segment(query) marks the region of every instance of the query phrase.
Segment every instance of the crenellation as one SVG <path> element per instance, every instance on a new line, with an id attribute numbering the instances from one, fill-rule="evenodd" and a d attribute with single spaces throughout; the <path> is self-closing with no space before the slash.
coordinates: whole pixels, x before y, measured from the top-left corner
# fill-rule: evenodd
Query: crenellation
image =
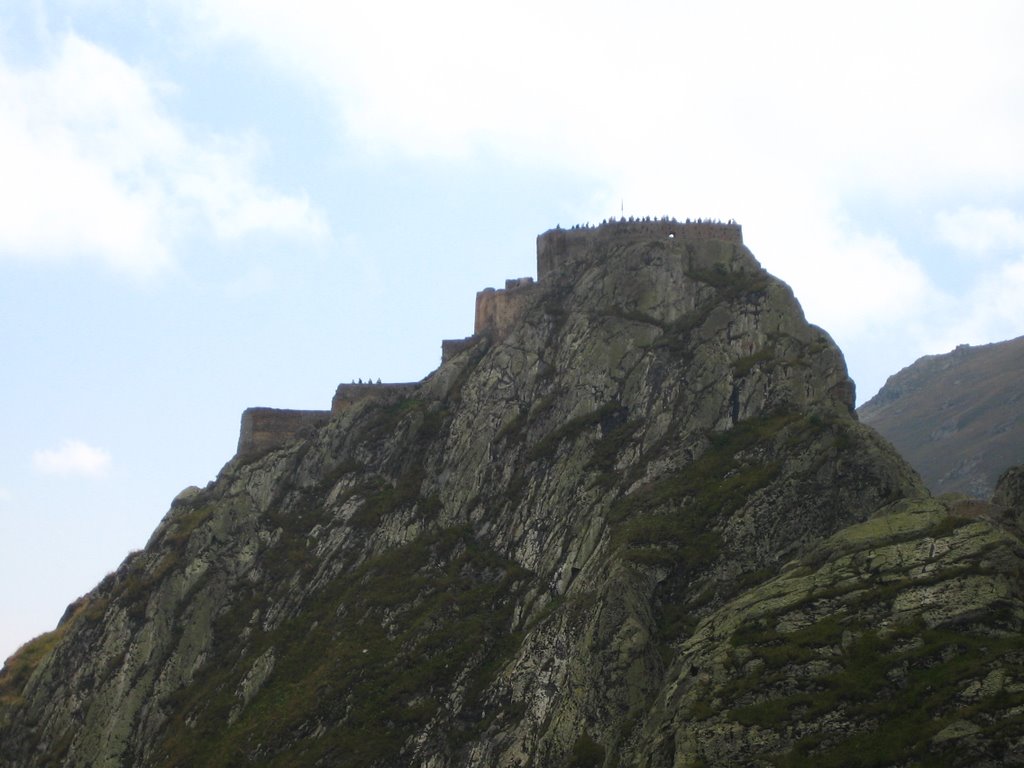
<path id="1" fill-rule="evenodd" d="M 659 219 L 650 218 L 609 220 L 596 226 L 578 225 L 570 229 L 556 228 L 537 236 L 537 262 L 538 282 L 571 276 L 575 269 L 586 263 L 597 247 L 623 240 L 634 240 L 639 238 L 697 240 L 719 240 L 738 245 L 743 245 L 741 225 L 732 220 L 725 223 L 703 219 L 681 222 L 671 218 L 666 217 Z"/>
<path id="2" fill-rule="evenodd" d="M 522 288 L 531 286 L 535 284 L 534 278 L 528 276 L 526 277 L 514 278 L 506 279 L 505 284 L 505 290 L 510 290 L 518 288 Z"/>

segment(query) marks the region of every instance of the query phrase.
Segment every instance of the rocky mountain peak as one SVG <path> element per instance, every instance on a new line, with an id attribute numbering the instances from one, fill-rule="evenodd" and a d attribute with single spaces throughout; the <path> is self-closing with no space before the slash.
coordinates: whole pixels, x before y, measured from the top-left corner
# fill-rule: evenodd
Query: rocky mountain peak
<path id="1" fill-rule="evenodd" d="M 776 684 L 789 662 L 763 650 L 797 636 L 793 663 L 844 665 L 844 649 L 866 653 L 870 620 L 850 590 L 870 596 L 874 551 L 954 534 L 1010 553 L 1015 536 L 978 519 L 950 524 L 951 510 L 928 500 L 918 477 L 883 439 L 857 421 L 843 356 L 825 332 L 807 323 L 789 287 L 765 272 L 733 231 L 637 228 L 631 235 L 587 237 L 566 271 L 516 286 L 513 311 L 447 351 L 443 364 L 422 381 L 375 397 L 348 397 L 324 422 L 306 423 L 294 440 L 231 460 L 211 486 L 179 496 L 147 544 L 73 607 L 55 632 L 33 641 L 8 662 L 0 682 L 0 758 L 7 765 L 121 766 L 223 765 L 488 766 L 759 764 L 821 736 L 808 750 L 823 754 L 870 730 L 871 717 L 844 711 L 846 729 L 833 734 L 825 714 L 775 729 L 755 703 L 803 694 Z M 884 602 L 900 598 L 908 555 L 899 555 Z M 895 628 L 916 621 L 912 600 L 905 611 L 878 609 Z M 735 681 L 761 679 L 763 698 Z M 820 637 L 804 629 L 829 618 Z M 1017 588 L 1007 587 L 1002 598 L 1016 606 Z"/>

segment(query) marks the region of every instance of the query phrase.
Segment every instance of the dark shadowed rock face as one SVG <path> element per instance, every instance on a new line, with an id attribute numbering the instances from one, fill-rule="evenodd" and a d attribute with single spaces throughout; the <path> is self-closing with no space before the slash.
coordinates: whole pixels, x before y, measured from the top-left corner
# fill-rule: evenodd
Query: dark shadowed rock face
<path id="1" fill-rule="evenodd" d="M 1020 539 L 1009 515 L 991 515 L 985 505 L 951 507 L 928 499 L 916 474 L 875 432 L 857 423 L 843 358 L 825 332 L 807 324 L 788 287 L 766 274 L 743 245 L 727 241 L 639 238 L 598 246 L 573 275 L 534 288 L 522 315 L 501 339 L 487 334 L 453 352 L 440 368 L 401 398 L 355 400 L 326 424 L 254 460 L 234 459 L 207 489 L 179 496 L 149 542 L 70 610 L 56 631 L 31 642 L 9 661 L 0 680 L 0 764 L 12 766 L 466 766 L 905 765 L 935 754 L 955 765 L 997 764 L 1022 734 Z"/>
<path id="2" fill-rule="evenodd" d="M 1011 508 L 1024 508 L 1024 467 L 1018 466 L 1009 469 L 1000 476 L 992 502 Z"/>
<path id="3" fill-rule="evenodd" d="M 989 498 L 999 477 L 1007 468 L 1024 462 L 1024 336 L 1015 340 L 975 347 L 964 345 L 947 354 L 924 357 L 889 378 L 879 393 L 858 410 L 860 418 L 890 440 L 917 470 L 933 493 L 958 492 L 977 498 Z"/>

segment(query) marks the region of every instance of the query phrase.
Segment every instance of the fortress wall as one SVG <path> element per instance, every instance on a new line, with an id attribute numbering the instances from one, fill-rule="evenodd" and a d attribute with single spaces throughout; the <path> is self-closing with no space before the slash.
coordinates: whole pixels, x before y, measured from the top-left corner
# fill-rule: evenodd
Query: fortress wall
<path id="1" fill-rule="evenodd" d="M 236 458 L 251 458 L 283 446 L 310 431 L 325 424 L 332 418 L 357 402 L 371 399 L 392 402 L 408 396 L 415 390 L 416 383 L 401 383 L 397 384 L 339 384 L 333 399 L 331 410 L 297 410 L 256 407 L 246 409 L 242 415 Z"/>
<path id="2" fill-rule="evenodd" d="M 591 258 L 593 250 L 598 246 L 622 240 L 635 240 L 639 238 L 681 238 L 685 240 L 721 240 L 738 245 L 743 245 L 741 225 L 735 223 L 689 222 L 662 219 L 637 221 L 613 221 L 594 227 L 583 227 L 566 230 L 556 228 L 537 236 L 538 282 L 543 282 L 569 272 L 576 266 Z"/>
<path id="3" fill-rule="evenodd" d="M 460 352 L 475 345 L 478 340 L 476 335 L 462 339 L 442 340 L 442 364 Z"/>
<path id="4" fill-rule="evenodd" d="M 475 313 L 474 334 L 490 332 L 498 338 L 505 337 L 522 312 L 530 295 L 531 290 L 536 284 L 532 278 L 519 278 L 506 281 L 506 289 L 487 288 L 477 293 Z"/>
<path id="5" fill-rule="evenodd" d="M 368 400 L 376 400 L 391 403 L 412 395 L 418 385 L 414 383 L 394 383 L 368 384 L 339 384 L 332 400 L 331 415 L 335 417 L 357 403 Z"/>
<path id="6" fill-rule="evenodd" d="M 561 276 L 571 276 L 576 267 L 592 259 L 595 249 L 610 243 L 642 239 L 720 240 L 738 245 L 743 245 L 742 228 L 737 223 L 695 222 L 681 222 L 671 219 L 610 221 L 596 227 L 578 227 L 567 231 L 557 227 L 537 237 L 537 266 L 538 282 L 555 281 Z M 536 285 L 532 278 L 507 279 L 504 289 L 487 288 L 477 294 L 475 310 L 474 335 L 488 332 L 500 339 L 506 336 L 525 308 L 529 294 L 528 289 Z M 442 362 L 465 347 L 459 341 L 442 343 Z"/>
<path id="7" fill-rule="evenodd" d="M 330 417 L 330 411 L 277 409 L 260 407 L 246 409 L 242 414 L 240 432 L 236 456 L 254 456 L 278 448 L 295 439 L 306 430 L 315 428 L 326 423 Z"/>
<path id="8" fill-rule="evenodd" d="M 597 227 L 579 227 L 568 230 L 556 228 L 537 237 L 538 281 L 564 279 L 572 276 L 574 267 L 593 257 L 594 249 L 609 243 L 647 238 L 714 239 L 742 245 L 742 228 L 736 223 L 680 222 L 668 219 L 652 220 L 609 221 Z M 248 408 L 242 414 L 237 457 L 251 457 L 282 446 L 310 430 L 316 428 L 360 402 L 371 400 L 393 403 L 414 395 L 418 383 L 366 384 L 339 384 L 333 399 L 330 411 L 310 411 L 264 408 Z M 537 284 L 532 277 L 507 280 L 504 289 L 487 288 L 476 295 L 474 336 L 459 340 L 442 341 L 442 362 L 475 344 L 481 334 L 487 333 L 500 340 L 507 335 L 532 299 Z"/>

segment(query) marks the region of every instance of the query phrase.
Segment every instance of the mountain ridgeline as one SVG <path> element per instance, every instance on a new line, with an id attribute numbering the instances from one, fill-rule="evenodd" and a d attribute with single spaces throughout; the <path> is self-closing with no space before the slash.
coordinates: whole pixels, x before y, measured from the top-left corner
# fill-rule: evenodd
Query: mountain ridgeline
<path id="1" fill-rule="evenodd" d="M 993 503 L 933 500 L 902 457 L 853 413 L 854 393 L 841 353 L 824 331 L 808 324 L 789 288 L 763 270 L 733 229 L 633 221 L 546 233 L 537 243 L 544 260 L 538 283 L 517 281 L 469 339 L 447 346 L 443 364 L 420 383 L 350 400 L 289 438 L 232 459 L 211 485 L 180 494 L 148 543 L 69 609 L 56 630 L 23 646 L 0 674 L 0 763 L 6 766 L 413 766 L 439 768 L 470 766 L 820 766 L 1012 764 L 1024 738 L 1024 662 L 1020 527 L 1023 480 L 1011 472 Z"/>
<path id="2" fill-rule="evenodd" d="M 960 493 L 977 498 L 989 498 L 1000 476 L 1009 467 L 1024 462 L 1024 337 L 980 346 L 961 345 L 949 353 L 925 356 L 889 378 L 878 394 L 858 409 L 859 417 L 885 436 L 918 471 L 933 493 Z"/>

